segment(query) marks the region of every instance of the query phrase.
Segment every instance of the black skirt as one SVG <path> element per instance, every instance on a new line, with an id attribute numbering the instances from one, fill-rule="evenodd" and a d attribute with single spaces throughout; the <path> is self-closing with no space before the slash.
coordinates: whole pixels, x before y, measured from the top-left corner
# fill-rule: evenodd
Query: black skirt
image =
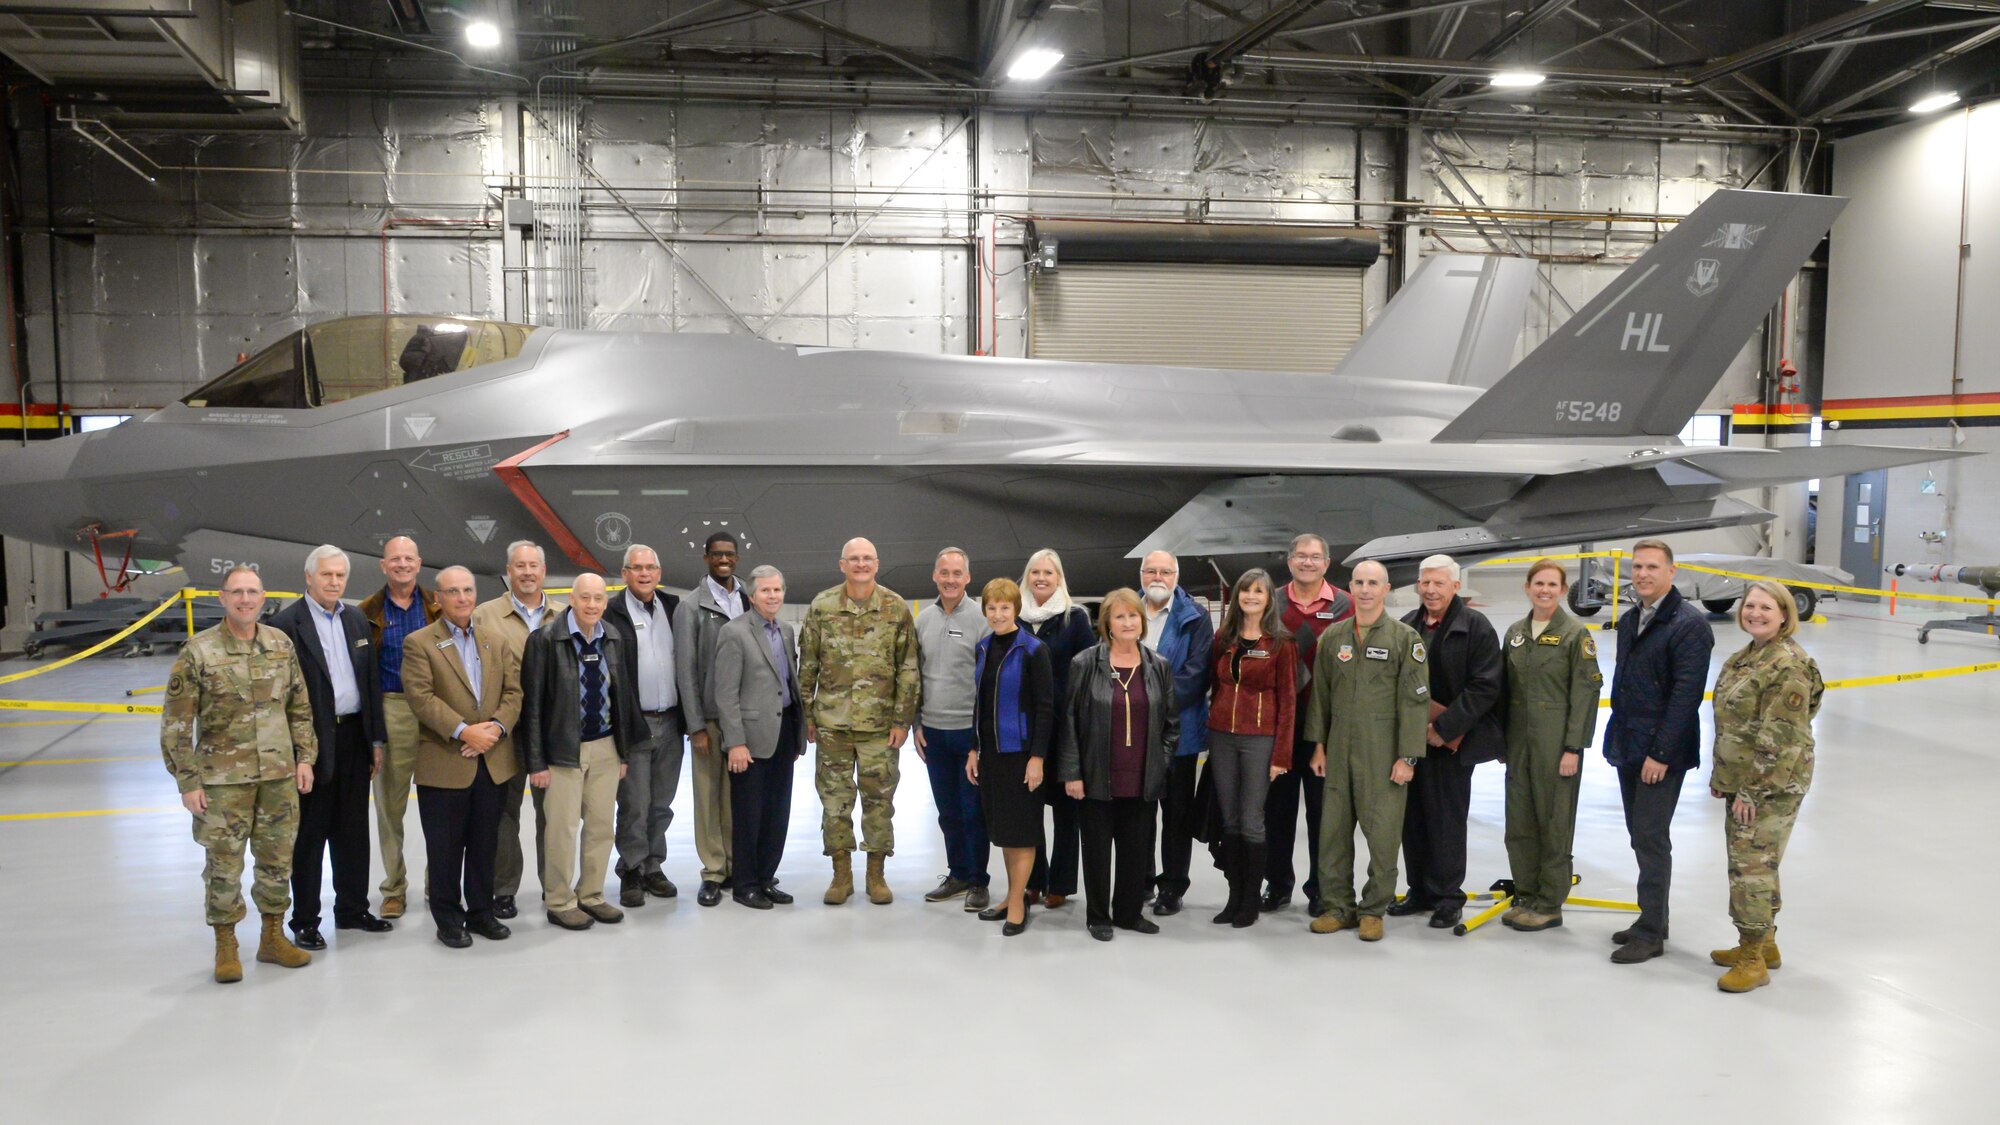
<path id="1" fill-rule="evenodd" d="M 981 805 L 991 844 L 1002 848 L 1034 848 L 1042 846 L 1043 806 L 1041 791 L 1030 792 L 1026 786 L 1027 765 L 1034 758 L 1026 752 L 982 753 L 979 757 L 979 785 Z M 1053 784 L 1052 778 L 1045 776 L 1043 789 Z"/>

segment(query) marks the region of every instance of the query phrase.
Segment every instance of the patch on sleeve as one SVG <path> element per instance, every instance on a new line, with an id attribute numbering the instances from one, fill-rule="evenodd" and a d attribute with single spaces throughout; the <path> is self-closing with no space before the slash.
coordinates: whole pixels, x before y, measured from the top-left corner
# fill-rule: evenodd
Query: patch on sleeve
<path id="1" fill-rule="evenodd" d="M 1595 643 L 1594 638 L 1590 633 L 1586 632 L 1582 635 L 1583 651 L 1585 655 L 1590 657 L 1595 658 L 1597 654 L 1597 647 Z"/>
<path id="2" fill-rule="evenodd" d="M 1412 643 L 1411 653 L 1412 659 L 1417 663 L 1421 664 L 1426 662 L 1426 650 L 1424 645 L 1420 640 Z"/>
<path id="3" fill-rule="evenodd" d="M 1785 704 L 1788 709 L 1795 710 L 1803 710 L 1805 702 L 1803 694 L 1793 690 L 1786 695 Z"/>

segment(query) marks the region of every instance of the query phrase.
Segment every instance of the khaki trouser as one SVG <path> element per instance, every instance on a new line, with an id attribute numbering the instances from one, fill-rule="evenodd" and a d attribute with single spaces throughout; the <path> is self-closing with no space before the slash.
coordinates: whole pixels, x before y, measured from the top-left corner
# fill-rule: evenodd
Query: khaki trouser
<path id="1" fill-rule="evenodd" d="M 375 810 L 378 834 L 378 847 L 385 871 L 379 888 L 384 897 L 405 897 L 408 889 L 407 871 L 404 861 L 404 820 L 412 790 L 419 736 L 419 723 L 402 693 L 384 693 L 383 700 L 386 735 L 382 766 L 374 780 Z"/>
<path id="2" fill-rule="evenodd" d="M 546 819 L 545 858 L 541 877 L 545 909 L 555 912 L 571 909 L 582 903 L 603 904 L 603 890 L 615 833 L 615 817 L 620 761 L 612 738 L 584 742 L 580 749 L 578 767 L 552 766 L 544 803 Z M 577 871 L 579 818 L 581 822 L 581 871 Z"/>
<path id="3" fill-rule="evenodd" d="M 702 865 L 701 878 L 704 882 L 723 883 L 729 878 L 732 868 L 730 851 L 732 837 L 731 794 L 726 752 L 723 746 L 719 724 L 711 722 L 706 725 L 709 751 L 692 751 L 691 764 L 694 805 L 694 835 L 697 854 Z"/>
<path id="4" fill-rule="evenodd" d="M 234 924 L 246 916 L 241 887 L 246 842 L 255 861 L 252 897 L 261 914 L 283 915 L 289 906 L 293 847 L 299 823 L 299 796 L 295 776 L 263 781 L 203 786 L 209 802 L 205 814 L 193 816 L 193 838 L 207 851 L 204 873 L 208 924 Z"/>

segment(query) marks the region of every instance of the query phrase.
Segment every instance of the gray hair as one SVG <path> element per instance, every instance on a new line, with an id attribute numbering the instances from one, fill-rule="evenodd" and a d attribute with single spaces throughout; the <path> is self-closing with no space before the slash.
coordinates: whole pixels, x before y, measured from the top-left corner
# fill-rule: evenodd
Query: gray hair
<path id="1" fill-rule="evenodd" d="M 1425 558 L 1419 563 L 1418 570 L 1419 576 L 1428 571 L 1441 569 L 1447 571 L 1450 582 L 1457 582 L 1461 581 L 1462 571 L 1461 566 L 1452 557 L 1442 554 L 1434 554 Z"/>
<path id="2" fill-rule="evenodd" d="M 348 556 L 340 547 L 330 544 L 323 544 L 313 549 L 305 558 L 303 573 L 308 576 L 316 575 L 319 563 L 329 559 L 336 558 L 351 571 L 352 567 Z"/>
<path id="3" fill-rule="evenodd" d="M 947 546 L 937 553 L 934 562 L 934 567 L 942 562 L 945 556 L 954 554 L 960 557 L 970 570 L 970 561 L 969 556 L 965 550 L 956 546 Z"/>
<path id="4" fill-rule="evenodd" d="M 784 588 L 785 577 L 780 570 L 774 566 L 765 564 L 754 567 L 747 577 L 751 589 L 753 593 L 759 580 L 774 578 L 778 580 L 780 589 Z"/>
<path id="5" fill-rule="evenodd" d="M 1302 544 L 1308 541 L 1312 541 L 1317 543 L 1322 554 L 1330 555 L 1330 548 L 1326 540 L 1321 536 L 1315 533 L 1307 532 L 1294 537 L 1288 549 L 1288 554 L 1296 553 Z"/>
<path id="6" fill-rule="evenodd" d="M 508 544 L 505 552 L 504 559 L 507 564 L 511 564 L 514 555 L 517 551 L 525 549 L 532 550 L 537 554 L 542 564 L 546 569 L 546 552 L 541 546 L 533 541 L 523 539 Z"/>
<path id="7" fill-rule="evenodd" d="M 657 563 L 659 557 L 656 551 L 644 544 L 638 543 L 632 543 L 626 548 L 621 559 L 621 569 L 632 566 L 634 557 L 637 552 L 644 552 L 654 554 Z"/>

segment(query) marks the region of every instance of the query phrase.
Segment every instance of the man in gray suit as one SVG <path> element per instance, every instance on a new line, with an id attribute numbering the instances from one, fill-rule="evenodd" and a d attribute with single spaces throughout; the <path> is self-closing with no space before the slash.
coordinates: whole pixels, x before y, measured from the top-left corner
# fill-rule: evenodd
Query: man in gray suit
<path id="1" fill-rule="evenodd" d="M 782 855 L 788 822 L 795 761 L 804 753 L 805 743 L 793 626 L 777 620 L 785 598 L 784 576 L 775 568 L 761 565 L 751 572 L 748 583 L 751 608 L 720 631 L 713 671 L 715 710 L 730 773 L 733 882 L 732 896 L 737 903 L 759 910 L 793 902 L 793 896 L 777 888 L 776 870 Z"/>

